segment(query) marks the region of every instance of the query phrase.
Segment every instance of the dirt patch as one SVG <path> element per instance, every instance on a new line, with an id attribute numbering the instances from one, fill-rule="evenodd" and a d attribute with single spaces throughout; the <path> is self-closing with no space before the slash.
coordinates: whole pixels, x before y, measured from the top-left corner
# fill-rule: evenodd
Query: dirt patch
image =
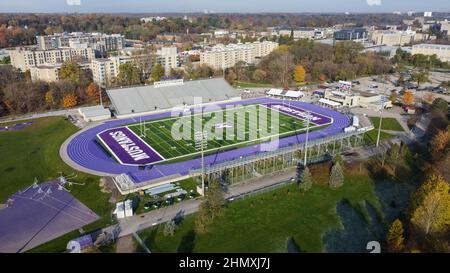
<path id="1" fill-rule="evenodd" d="M 116 253 L 136 253 L 136 245 L 134 241 L 133 240 L 133 236 L 131 235 L 127 235 L 129 236 L 126 236 L 118 238 L 116 246 Z"/>

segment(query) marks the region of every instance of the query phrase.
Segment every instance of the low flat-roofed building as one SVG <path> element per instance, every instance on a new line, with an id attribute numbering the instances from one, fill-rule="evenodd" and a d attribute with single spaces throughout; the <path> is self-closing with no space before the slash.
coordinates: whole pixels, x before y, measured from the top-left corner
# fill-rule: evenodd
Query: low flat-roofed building
<path id="1" fill-rule="evenodd" d="M 98 121 L 105 120 L 111 118 L 111 113 L 109 109 L 104 107 L 103 105 L 95 105 L 97 106 L 83 107 L 78 109 L 78 112 L 83 118 L 86 122 Z"/>
<path id="2" fill-rule="evenodd" d="M 361 107 L 370 109 L 375 110 L 380 110 L 382 107 L 387 108 L 392 107 L 392 103 L 384 96 L 379 94 L 363 91 L 356 90 L 348 91 L 340 91 L 328 89 L 325 90 L 324 99 L 331 101 L 337 102 L 343 106 L 350 107 Z M 337 105 L 333 105 L 333 107 L 337 107 Z"/>
<path id="3" fill-rule="evenodd" d="M 377 45 L 398 46 L 403 46 L 403 45 L 411 43 L 414 39 L 415 34 L 414 32 L 404 31 L 375 31 L 371 33 L 371 38 L 373 42 Z"/>
<path id="4" fill-rule="evenodd" d="M 436 55 L 441 61 L 445 62 L 449 62 L 450 60 L 450 45 L 434 44 L 417 44 L 419 45 L 414 45 L 412 48 L 412 53 L 413 55 L 418 54 L 428 55 L 428 56 L 432 55 Z"/>
<path id="5" fill-rule="evenodd" d="M 367 40 L 368 36 L 368 32 L 367 29 L 363 28 L 354 28 L 350 29 L 343 29 L 335 32 L 334 35 L 334 39 L 337 40 L 341 40 L 358 41 L 362 41 Z"/>

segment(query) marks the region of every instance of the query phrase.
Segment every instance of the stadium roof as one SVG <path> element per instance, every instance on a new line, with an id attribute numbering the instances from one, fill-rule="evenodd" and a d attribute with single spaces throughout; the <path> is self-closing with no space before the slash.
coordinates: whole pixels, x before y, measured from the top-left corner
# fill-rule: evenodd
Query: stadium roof
<path id="1" fill-rule="evenodd" d="M 171 85 L 171 84 L 155 86 L 151 85 L 140 86 L 107 90 L 108 95 L 116 112 L 117 115 L 129 115 L 137 113 L 144 113 L 152 111 L 166 109 L 177 106 L 184 105 L 194 105 L 194 98 L 202 98 L 201 103 L 206 103 L 223 101 L 240 98 L 239 94 L 222 78 L 209 79 L 193 81 L 186 81 L 179 84 Z"/>

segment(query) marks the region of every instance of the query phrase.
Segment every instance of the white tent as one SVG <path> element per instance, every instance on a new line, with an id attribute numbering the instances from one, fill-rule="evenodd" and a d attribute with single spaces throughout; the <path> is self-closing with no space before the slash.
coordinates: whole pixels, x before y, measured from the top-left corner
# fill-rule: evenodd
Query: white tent
<path id="1" fill-rule="evenodd" d="M 304 93 L 300 91 L 287 91 L 285 95 L 283 96 L 287 97 L 294 98 L 299 98 L 304 96 Z"/>
<path id="2" fill-rule="evenodd" d="M 278 96 L 280 96 L 282 94 L 283 90 L 281 89 L 275 89 L 274 88 L 270 89 L 267 93 L 267 95 Z"/>

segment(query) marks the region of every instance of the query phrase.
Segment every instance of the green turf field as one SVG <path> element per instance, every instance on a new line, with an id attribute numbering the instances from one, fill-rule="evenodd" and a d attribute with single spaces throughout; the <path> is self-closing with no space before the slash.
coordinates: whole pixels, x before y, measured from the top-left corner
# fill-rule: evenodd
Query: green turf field
<path id="1" fill-rule="evenodd" d="M 397 120 L 396 118 L 388 118 L 384 117 L 382 120 L 382 130 L 399 131 L 404 131 L 403 127 L 400 124 Z M 375 128 L 378 129 L 380 124 L 380 118 L 378 117 L 369 117 Z"/>
<path id="2" fill-rule="evenodd" d="M 208 142 L 204 152 L 210 152 L 227 149 L 269 140 L 276 136 L 283 137 L 306 131 L 306 121 L 267 108 L 261 105 L 249 105 L 236 108 L 232 111 L 219 110 L 206 113 L 202 116 L 198 114 L 179 117 L 175 117 L 147 122 L 144 124 L 138 123 L 127 126 L 139 136 L 167 160 L 198 154 L 200 152 L 196 149 L 194 132 L 196 131 L 196 125 L 201 123 L 208 135 Z M 184 124 L 183 130 L 188 132 L 183 139 L 175 140 L 171 129 L 182 123 Z M 317 125 L 310 123 L 310 131 L 317 129 Z M 227 126 L 230 128 L 216 128 L 217 124 Z"/>

